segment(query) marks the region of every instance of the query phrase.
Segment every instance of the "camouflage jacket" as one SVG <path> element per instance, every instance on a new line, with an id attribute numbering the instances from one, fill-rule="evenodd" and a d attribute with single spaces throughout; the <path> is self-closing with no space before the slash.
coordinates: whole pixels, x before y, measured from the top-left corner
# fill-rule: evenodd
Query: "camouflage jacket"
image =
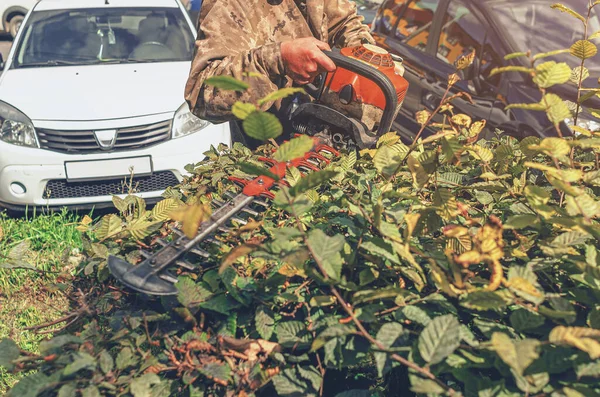
<path id="1" fill-rule="evenodd" d="M 234 119 L 230 109 L 236 101 L 253 102 L 284 86 L 291 86 L 291 80 L 285 76 L 285 71 L 280 52 L 280 42 L 311 36 L 328 43 L 332 47 L 345 47 L 367 42 L 374 42 L 362 17 L 357 15 L 355 2 L 347 0 L 204 0 L 199 20 L 195 54 L 185 92 L 185 97 L 193 113 L 201 118 L 217 122 Z M 214 76 L 230 76 L 250 83 L 250 89 L 244 93 L 220 90 L 204 84 L 205 79 Z M 258 73 L 262 77 L 246 77 L 245 72 Z M 263 110 L 269 109 L 274 103 L 264 103 Z"/>

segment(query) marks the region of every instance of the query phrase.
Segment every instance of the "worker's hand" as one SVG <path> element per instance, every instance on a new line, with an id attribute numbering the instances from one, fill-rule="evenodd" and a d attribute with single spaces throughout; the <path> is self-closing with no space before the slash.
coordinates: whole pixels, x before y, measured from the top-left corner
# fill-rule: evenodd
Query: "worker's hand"
<path id="1" fill-rule="evenodd" d="M 287 75 L 296 83 L 300 85 L 304 85 L 312 82 L 316 76 L 324 72 L 333 72 L 337 68 L 333 61 L 322 52 L 322 50 L 331 50 L 328 44 L 311 37 L 307 38 L 298 39 L 281 43 L 281 54 Z"/>

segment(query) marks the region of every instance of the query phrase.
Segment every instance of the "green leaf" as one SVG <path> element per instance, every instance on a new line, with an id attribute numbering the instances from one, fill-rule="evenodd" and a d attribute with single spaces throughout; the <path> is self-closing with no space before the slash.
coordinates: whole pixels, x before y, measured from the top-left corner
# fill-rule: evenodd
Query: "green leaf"
<path id="1" fill-rule="evenodd" d="M 538 314 L 525 309 L 519 309 L 510 314 L 510 323 L 517 331 L 521 332 L 537 328 L 541 326 L 545 323 L 544 317 Z"/>
<path id="2" fill-rule="evenodd" d="M 19 358 L 20 354 L 20 349 L 14 341 L 10 339 L 3 339 L 0 343 L 0 367 L 4 367 L 8 371 L 12 371 L 14 367 L 13 361 Z"/>
<path id="3" fill-rule="evenodd" d="M 440 396 L 444 395 L 445 391 L 443 387 L 436 382 L 430 379 L 423 378 L 414 374 L 409 374 L 409 378 L 411 386 L 410 390 L 414 392 L 414 393 L 423 394 L 430 396 Z"/>
<path id="4" fill-rule="evenodd" d="M 264 167 L 253 164 L 255 163 L 245 162 L 238 162 L 237 165 L 241 171 L 249 175 L 261 176 L 265 176 L 278 181 L 280 178 L 275 174 L 268 169 Z"/>
<path id="5" fill-rule="evenodd" d="M 277 117 L 271 113 L 256 111 L 254 111 L 245 118 L 243 122 L 243 128 L 246 134 L 252 138 L 263 141 L 277 137 L 282 134 L 283 128 Z"/>
<path id="6" fill-rule="evenodd" d="M 405 296 L 410 294 L 407 290 L 398 287 L 390 286 L 389 287 L 373 289 L 371 290 L 362 290 L 358 291 L 354 294 L 352 298 L 352 302 L 356 305 L 377 300 L 385 299 L 392 300 L 396 299 L 400 296 Z"/>
<path id="7" fill-rule="evenodd" d="M 303 156 L 313 148 L 314 144 L 314 139 L 306 135 L 300 135 L 300 136 L 282 144 L 277 150 L 272 157 L 277 161 L 284 162 L 303 157 Z"/>
<path id="8" fill-rule="evenodd" d="M 299 343 L 310 343 L 310 335 L 304 323 L 300 321 L 285 321 L 277 324 L 276 331 L 277 338 L 278 342 L 284 346 L 291 347 Z"/>
<path id="9" fill-rule="evenodd" d="M 293 187 L 289 189 L 289 193 L 294 197 L 311 189 L 315 188 L 324 183 L 330 180 L 335 177 L 338 173 L 337 171 L 329 170 L 322 170 L 320 171 L 313 172 L 301 178 Z"/>
<path id="10" fill-rule="evenodd" d="M 407 152 L 402 152 L 404 145 L 396 145 L 391 146 L 383 145 L 377 150 L 373 159 L 373 163 L 378 171 L 386 178 L 391 177 L 399 169 L 400 165 L 404 159 Z"/>
<path id="11" fill-rule="evenodd" d="M 66 384 L 65 384 L 59 389 L 57 397 L 76 397 L 77 393 L 76 395 L 77 388 L 75 383 L 68 383 Z"/>
<path id="12" fill-rule="evenodd" d="M 536 73 L 533 79 L 534 83 L 543 88 L 548 88 L 554 85 L 566 83 L 571 78 L 571 69 L 565 62 L 558 63 L 554 61 L 549 61 L 541 64 L 536 67 Z"/>
<path id="13" fill-rule="evenodd" d="M 515 52 L 510 54 L 509 54 L 504 57 L 505 60 L 509 60 L 514 59 L 520 57 L 528 56 L 527 52 Z"/>
<path id="14" fill-rule="evenodd" d="M 321 229 L 314 229 L 309 234 L 307 244 L 315 260 L 320 263 L 329 278 L 336 280 L 340 280 L 343 261 L 340 252 L 344 246 L 345 242 L 344 236 L 339 234 L 332 237 L 327 236 Z"/>
<path id="15" fill-rule="evenodd" d="M 41 372 L 37 372 L 27 376 L 19 381 L 6 395 L 6 397 L 37 397 L 40 393 L 43 390 L 47 387 L 50 382 L 50 378 Z"/>
<path id="16" fill-rule="evenodd" d="M 264 306 L 260 306 L 257 310 L 255 314 L 255 327 L 257 331 L 262 338 L 266 340 L 270 340 L 274 330 L 275 322 L 273 312 L 268 308 Z"/>
<path id="17" fill-rule="evenodd" d="M 454 315 L 449 314 L 434 318 L 425 328 L 419 336 L 418 341 L 419 352 L 425 361 L 432 365 L 442 362 L 445 358 L 456 350 L 460 344 L 460 324 Z"/>
<path id="18" fill-rule="evenodd" d="M 591 310 L 590 311 L 587 318 L 587 324 L 592 328 L 600 330 L 600 308 L 596 307 Z"/>
<path id="19" fill-rule="evenodd" d="M 543 104 L 539 103 L 520 103 L 516 104 L 510 104 L 504 108 L 507 110 L 512 109 L 522 109 L 527 110 L 542 111 L 546 110 L 546 108 Z"/>
<path id="20" fill-rule="evenodd" d="M 205 80 L 205 84 L 224 90 L 235 91 L 244 91 L 249 88 L 249 84 L 229 76 L 214 76 Z"/>
<path id="21" fill-rule="evenodd" d="M 195 282 L 191 279 L 187 277 L 181 277 L 175 285 L 178 291 L 177 297 L 180 303 L 184 306 L 189 308 L 194 307 L 206 301 L 214 294 L 209 290 L 203 287 L 202 285 Z"/>
<path id="22" fill-rule="evenodd" d="M 285 87 L 287 88 L 282 88 L 276 91 L 269 94 L 263 98 L 258 101 L 259 106 L 265 104 L 263 103 L 273 102 L 287 97 L 293 95 L 297 93 L 306 93 L 303 88 L 295 87 Z"/>
<path id="23" fill-rule="evenodd" d="M 118 370 L 123 370 L 127 368 L 136 364 L 138 360 L 134 355 L 132 349 L 128 347 L 124 347 L 118 354 L 116 358 L 116 366 Z"/>
<path id="24" fill-rule="evenodd" d="M 532 73 L 533 69 L 525 67 L 517 66 L 508 66 L 504 67 L 498 67 L 493 69 L 490 73 L 490 77 L 495 75 L 495 74 L 511 72 Z"/>
<path id="25" fill-rule="evenodd" d="M 53 337 L 52 339 L 40 342 L 39 350 L 43 354 L 48 354 L 61 351 L 65 345 L 73 344 L 78 345 L 83 343 L 82 339 L 78 337 L 73 335 L 66 334 Z"/>
<path id="26" fill-rule="evenodd" d="M 404 333 L 403 327 L 398 323 L 385 323 L 378 332 L 376 338 L 385 348 L 391 348 L 394 344 Z M 388 353 L 382 352 L 375 352 L 374 354 L 379 377 L 383 377 L 391 368 L 391 362 Z"/>
<path id="27" fill-rule="evenodd" d="M 245 120 L 250 114 L 257 110 L 256 106 L 250 103 L 246 103 L 238 101 L 237 100 L 232 107 L 232 112 L 234 116 L 241 120 Z"/>
<path id="28" fill-rule="evenodd" d="M 591 42 L 587 40 L 579 40 L 573 44 L 570 49 L 570 54 L 582 60 L 590 58 L 597 54 L 597 49 L 596 45 Z"/>
<path id="29" fill-rule="evenodd" d="M 96 368 L 96 362 L 95 358 L 88 354 L 83 352 L 79 352 L 74 354 L 74 361 L 66 366 L 63 370 L 63 376 L 67 377 L 76 373 L 81 370 L 92 370 Z"/>
<path id="30" fill-rule="evenodd" d="M 423 326 L 427 326 L 431 322 L 431 318 L 427 312 L 419 307 L 415 306 L 407 306 L 400 310 L 402 314 L 406 319 L 415 322 Z"/>
<path id="31" fill-rule="evenodd" d="M 533 60 L 535 61 L 541 59 L 569 52 L 569 49 L 562 49 L 558 50 L 555 50 L 547 52 L 537 54 L 533 56 Z"/>
<path id="32" fill-rule="evenodd" d="M 540 223 L 540 218 L 536 215 L 524 214 L 526 215 L 514 215 L 508 218 L 504 225 L 505 228 L 514 229 L 518 230 L 523 229 L 530 227 L 538 227 Z"/>
<path id="33" fill-rule="evenodd" d="M 306 368 L 298 366 L 294 368 L 286 368 L 276 376 L 272 380 L 278 396 L 287 397 L 298 397 L 302 396 L 311 397 L 317 397 L 319 392 L 320 386 L 322 379 L 317 369 L 311 366 Z"/>
<path id="34" fill-rule="evenodd" d="M 86 388 L 82 390 L 82 397 L 101 397 L 101 395 L 99 390 L 95 385 L 91 385 Z"/>
<path id="35" fill-rule="evenodd" d="M 492 347 L 504 362 L 515 371 L 518 375 L 522 376 L 524 372 L 530 364 L 540 356 L 538 350 L 541 344 L 538 340 L 531 339 L 527 339 L 519 341 L 514 341 L 507 335 L 500 332 L 495 332 L 492 336 L 491 341 Z"/>
<path id="36" fill-rule="evenodd" d="M 462 296 L 461 299 L 460 304 L 466 308 L 478 311 L 485 311 L 489 310 L 500 311 L 504 309 L 507 305 L 506 301 L 497 292 L 485 290 L 478 290 Z"/>
<path id="37" fill-rule="evenodd" d="M 106 374 L 113 370 L 114 366 L 114 361 L 111 355 L 105 350 L 103 350 L 99 356 L 99 364 L 102 371 Z"/>
<path id="38" fill-rule="evenodd" d="M 161 381 L 157 374 L 152 373 L 148 373 L 132 380 L 130 386 L 130 391 L 133 397 L 152 397 L 152 386 L 161 384 Z"/>
<path id="39" fill-rule="evenodd" d="M 562 12 L 567 13 L 580 20 L 581 22 L 586 23 L 586 19 L 581 15 L 568 7 L 564 5 L 559 3 L 554 3 L 556 4 L 551 5 L 551 8 L 558 10 Z"/>

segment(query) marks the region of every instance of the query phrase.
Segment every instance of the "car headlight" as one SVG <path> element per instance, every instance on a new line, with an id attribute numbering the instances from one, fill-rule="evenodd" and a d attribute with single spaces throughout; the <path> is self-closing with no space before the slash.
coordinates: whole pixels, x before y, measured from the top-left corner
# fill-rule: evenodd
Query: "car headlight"
<path id="1" fill-rule="evenodd" d="M 0 101 L 0 140 L 12 144 L 21 146 L 38 147 L 35 129 L 30 119 L 20 111 L 14 107 L 4 102 Z"/>
<path id="2" fill-rule="evenodd" d="M 179 138 L 199 131 L 211 124 L 207 121 L 203 120 L 192 114 L 187 103 L 183 103 L 174 115 L 172 127 L 172 138 Z"/>
<path id="3" fill-rule="evenodd" d="M 587 119 L 583 117 L 579 116 L 577 122 L 577 126 L 584 129 L 588 130 L 592 132 L 596 132 L 600 131 L 600 123 L 596 120 Z M 574 119 L 570 118 L 566 118 L 564 121 L 565 123 L 577 137 L 580 133 L 570 128 L 574 126 Z"/>

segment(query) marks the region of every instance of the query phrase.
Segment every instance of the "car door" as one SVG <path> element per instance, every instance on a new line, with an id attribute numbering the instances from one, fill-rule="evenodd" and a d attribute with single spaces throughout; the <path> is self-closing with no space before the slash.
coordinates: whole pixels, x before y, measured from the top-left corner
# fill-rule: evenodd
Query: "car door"
<path id="1" fill-rule="evenodd" d="M 454 64 L 460 57 L 476 50 L 479 68 L 475 69 L 472 80 L 461 79 L 450 91 L 449 95 L 465 91 L 473 101 L 457 97 L 453 102 L 456 112 L 465 113 L 476 119 L 488 119 L 497 95 L 497 88 L 500 77 L 488 77 L 491 69 L 502 64 L 502 56 L 498 54 L 495 33 L 490 29 L 483 16 L 474 6 L 475 2 L 471 0 L 442 0 L 429 3 L 417 0 L 413 0 L 406 7 L 435 8 L 426 37 L 422 32 L 428 27 L 423 26 L 417 32 L 408 32 L 412 24 L 410 12 L 404 12 L 396 22 L 395 37 L 386 39 L 386 47 L 404 57 L 407 73 L 407 78 L 411 84 L 403 109 L 403 115 L 397 119 L 397 128 L 405 131 L 404 135 L 413 135 L 420 128 L 413 122 L 415 112 L 425 109 L 432 111 L 438 107 L 448 87 L 448 76 L 456 71 Z M 437 116 L 433 121 L 442 122 L 442 116 Z M 435 3 L 437 7 L 431 7 Z"/>
<path id="2" fill-rule="evenodd" d="M 432 111 L 436 109 L 448 88 L 447 80 L 449 75 L 456 72 L 455 62 L 463 56 L 475 51 L 477 59 L 471 73 L 459 73 L 463 78 L 449 90 L 449 95 L 465 92 L 469 96 L 456 98 L 452 103 L 455 107 L 455 113 L 466 113 L 475 120 L 488 120 L 498 94 L 497 89 L 500 79 L 500 75 L 490 76 L 491 69 L 502 65 L 502 57 L 498 52 L 498 46 L 495 32 L 491 29 L 483 16 L 476 7 L 477 2 L 470 0 L 450 0 L 437 10 L 441 16 L 439 30 L 435 32 L 437 40 L 431 44 L 434 48 L 436 61 L 429 68 L 429 75 L 423 85 L 421 96 L 421 104 L 423 108 Z M 440 116 L 436 121 L 442 121 Z"/>
<path id="3" fill-rule="evenodd" d="M 438 62 L 432 54 L 436 40 L 430 40 L 435 37 L 439 16 L 435 13 L 440 7 L 444 7 L 448 0 L 387 0 L 380 8 L 377 16 L 373 23 L 373 32 L 378 45 L 392 53 L 402 57 L 405 70 L 405 77 L 410 85 L 400 113 L 394 125 L 396 129 L 406 141 L 411 141 L 420 127 L 414 120 L 414 113 L 423 108 L 422 103 L 424 93 L 431 91 L 430 84 L 434 81 L 432 77 L 435 70 L 433 64 Z"/>

